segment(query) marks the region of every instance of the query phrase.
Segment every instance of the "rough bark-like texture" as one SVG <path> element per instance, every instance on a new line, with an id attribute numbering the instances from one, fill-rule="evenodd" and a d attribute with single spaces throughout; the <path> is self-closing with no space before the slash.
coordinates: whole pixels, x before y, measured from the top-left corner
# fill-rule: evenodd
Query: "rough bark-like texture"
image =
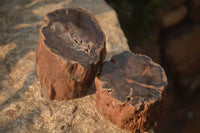
<path id="1" fill-rule="evenodd" d="M 167 79 L 164 70 L 157 64 L 152 61 L 149 57 L 141 55 L 136 55 L 128 51 L 114 56 L 113 57 L 110 62 L 106 61 L 103 66 L 102 70 L 98 77 L 95 78 L 95 84 L 97 89 L 96 96 L 96 103 L 97 107 L 101 109 L 105 118 L 109 120 L 113 123 L 119 126 L 120 128 L 133 131 L 133 132 L 146 131 L 151 127 L 155 126 L 160 115 L 162 111 L 163 103 L 165 92 L 165 87 L 167 84 Z"/>
<path id="2" fill-rule="evenodd" d="M 37 69 L 41 84 L 42 88 L 42 93 L 46 98 L 51 99 L 55 99 L 60 100 L 73 98 L 82 96 L 90 86 L 93 81 L 99 67 L 103 62 L 106 56 L 105 42 L 105 38 L 104 34 L 96 20 L 93 15 L 84 9 L 80 8 L 70 8 L 66 9 L 60 9 L 53 12 L 49 13 L 45 16 L 43 24 L 40 31 L 40 37 L 36 53 L 36 57 Z"/>

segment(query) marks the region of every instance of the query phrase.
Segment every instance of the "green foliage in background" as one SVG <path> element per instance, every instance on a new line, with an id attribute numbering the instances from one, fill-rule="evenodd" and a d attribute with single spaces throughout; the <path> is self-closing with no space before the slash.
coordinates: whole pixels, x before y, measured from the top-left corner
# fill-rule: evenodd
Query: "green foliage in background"
<path id="1" fill-rule="evenodd" d="M 121 26 L 124 31 L 126 36 L 127 36 L 130 45 L 133 45 L 133 43 L 138 43 L 142 44 L 146 42 L 147 41 L 151 40 L 153 41 L 157 39 L 157 37 L 156 36 L 152 34 L 152 30 L 154 30 L 158 24 L 158 14 L 157 12 L 165 5 L 166 1 L 167 0 L 107 0 L 108 3 L 117 11 Z"/>

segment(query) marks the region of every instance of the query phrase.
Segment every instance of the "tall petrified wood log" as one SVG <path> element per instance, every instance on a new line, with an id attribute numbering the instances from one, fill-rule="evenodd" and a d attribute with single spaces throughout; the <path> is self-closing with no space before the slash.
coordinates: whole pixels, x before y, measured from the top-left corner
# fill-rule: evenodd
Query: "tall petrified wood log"
<path id="1" fill-rule="evenodd" d="M 78 97 L 83 95 L 90 86 L 94 79 L 99 67 L 103 62 L 105 58 L 106 54 L 105 43 L 105 36 L 99 25 L 97 21 L 92 14 L 84 9 L 80 8 L 70 8 L 66 9 L 60 9 L 49 13 L 45 16 L 43 25 L 40 30 L 40 35 L 38 45 L 36 52 L 36 59 L 37 69 L 42 88 L 42 92 L 43 96 L 49 99 L 55 99 L 60 100 Z"/>
<path id="2" fill-rule="evenodd" d="M 157 64 L 152 61 L 149 57 L 142 55 L 137 55 L 127 51 L 120 54 L 116 55 L 112 57 L 111 61 L 106 61 L 103 66 L 100 74 L 95 79 L 95 84 L 97 89 L 96 94 L 96 105 L 102 112 L 106 119 L 117 125 L 123 129 L 130 130 L 133 132 L 147 131 L 147 130 L 155 125 L 162 111 L 163 103 L 165 92 L 165 87 L 167 84 L 167 79 L 164 70 Z"/>

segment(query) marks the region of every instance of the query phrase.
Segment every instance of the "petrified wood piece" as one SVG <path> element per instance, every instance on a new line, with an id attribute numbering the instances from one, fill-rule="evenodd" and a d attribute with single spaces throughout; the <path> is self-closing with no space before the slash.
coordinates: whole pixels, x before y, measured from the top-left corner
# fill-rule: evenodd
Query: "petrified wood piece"
<path id="1" fill-rule="evenodd" d="M 69 8 L 67 9 L 60 9 L 49 13 L 45 16 L 43 25 L 40 30 L 40 35 L 38 45 L 36 52 L 36 59 L 37 69 L 42 89 L 43 96 L 49 99 L 55 99 L 60 100 L 73 98 L 78 97 L 83 95 L 90 86 L 94 79 L 96 74 L 99 67 L 102 63 L 105 58 L 106 54 L 105 45 L 105 36 L 99 25 L 97 21 L 92 14 L 84 9 L 80 8 Z"/>
<path id="2" fill-rule="evenodd" d="M 167 84 L 167 79 L 164 70 L 157 64 L 153 62 L 149 57 L 141 55 L 137 55 L 127 51 L 120 54 L 116 55 L 112 57 L 111 61 L 106 61 L 103 66 L 100 74 L 95 79 L 95 84 L 97 89 L 96 94 L 96 105 L 102 112 L 106 119 L 119 126 L 120 128 L 133 131 L 134 132 L 145 131 L 154 126 L 156 123 L 160 114 L 161 114 L 165 92 L 165 87 Z"/>

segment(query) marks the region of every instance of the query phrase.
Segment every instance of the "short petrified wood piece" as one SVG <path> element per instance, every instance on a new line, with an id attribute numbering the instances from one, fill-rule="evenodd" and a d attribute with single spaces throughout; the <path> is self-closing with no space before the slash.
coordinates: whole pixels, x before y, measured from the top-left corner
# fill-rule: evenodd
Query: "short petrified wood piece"
<path id="1" fill-rule="evenodd" d="M 133 132 L 140 132 L 146 131 L 150 128 L 154 126 L 159 118 L 162 110 L 165 92 L 165 87 L 167 84 L 167 79 L 164 70 L 157 64 L 153 62 L 149 57 L 142 55 L 137 55 L 127 51 L 112 57 L 111 61 L 106 61 L 103 66 L 101 72 L 95 79 L 95 84 L 97 89 L 96 94 L 96 105 L 102 112 L 106 119 L 117 125 L 123 129 L 130 130 Z"/>
<path id="2" fill-rule="evenodd" d="M 37 70 L 42 88 L 42 92 L 43 96 L 49 99 L 55 99 L 60 100 L 73 98 L 78 97 L 83 95 L 90 86 L 94 79 L 99 67 L 103 62 L 105 58 L 106 54 L 105 43 L 105 36 L 99 25 L 97 21 L 92 14 L 84 9 L 80 8 L 69 8 L 67 9 L 60 9 L 49 13 L 45 15 L 44 22 L 40 30 L 40 35 L 38 45 L 36 52 L 36 58 Z"/>

